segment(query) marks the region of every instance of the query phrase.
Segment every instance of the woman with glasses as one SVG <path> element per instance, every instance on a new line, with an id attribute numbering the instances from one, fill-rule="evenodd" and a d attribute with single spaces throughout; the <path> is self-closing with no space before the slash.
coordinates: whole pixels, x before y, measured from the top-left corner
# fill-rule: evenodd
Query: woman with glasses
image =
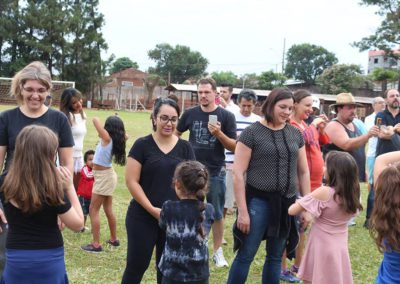
<path id="1" fill-rule="evenodd" d="M 73 169 L 73 161 L 72 157 L 74 141 L 68 121 L 67 117 L 59 111 L 47 107 L 44 103 L 52 88 L 51 74 L 43 63 L 36 61 L 26 66 L 13 77 L 11 87 L 11 95 L 16 97 L 19 107 L 1 112 L 0 117 L 0 169 L 4 167 L 3 176 L 5 175 L 10 166 L 15 148 L 16 137 L 25 126 L 37 124 L 50 128 L 58 137 L 59 144 L 57 152 L 60 164 L 68 169 L 72 175 Z M 4 254 L 4 244 L 1 240 L 3 239 L 5 234 L 2 234 L 0 241 L 0 259 L 3 260 L 2 254 Z M 0 273 L 4 267 L 0 260 Z"/>
<path id="2" fill-rule="evenodd" d="M 161 208 L 164 202 L 168 200 L 178 200 L 172 184 L 172 179 L 176 166 L 182 161 L 195 159 L 194 153 L 189 143 L 177 137 L 174 133 L 180 113 L 177 103 L 170 99 L 156 99 L 151 117 L 154 133 L 136 140 L 129 153 L 127 161 L 125 174 L 126 184 L 133 198 L 128 208 L 126 219 L 126 225 L 128 244 L 126 268 L 121 283 L 140 283 L 144 274 L 148 267 L 155 247 L 156 247 L 156 264 L 158 268 L 165 242 L 165 234 L 158 224 Z M 163 277 L 157 268 L 157 283 L 161 283 Z"/>

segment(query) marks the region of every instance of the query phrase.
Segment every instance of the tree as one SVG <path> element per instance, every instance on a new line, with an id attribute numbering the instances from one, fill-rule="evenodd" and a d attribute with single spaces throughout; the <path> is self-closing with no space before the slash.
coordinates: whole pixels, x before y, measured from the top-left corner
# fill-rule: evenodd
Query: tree
<path id="1" fill-rule="evenodd" d="M 368 78 L 362 75 L 362 71 L 359 65 L 350 64 L 352 65 L 340 64 L 335 64 L 325 69 L 321 75 L 317 79 L 318 84 L 321 86 L 321 91 L 325 93 L 336 94 L 343 92 L 351 92 L 352 89 L 357 88 L 362 88 L 366 86 L 371 86 L 372 83 L 368 80 Z"/>
<path id="2" fill-rule="evenodd" d="M 122 57 L 117 59 L 113 62 L 111 66 L 110 73 L 112 74 L 125 69 L 130 68 L 138 69 L 139 67 L 140 66 L 136 63 L 138 62 L 133 62 L 130 58 L 126 57 Z"/>
<path id="3" fill-rule="evenodd" d="M 241 76 L 240 75 L 238 87 L 243 88 L 253 89 L 257 89 L 260 87 L 258 86 L 259 80 L 259 76 L 255 73 L 246 73 Z"/>
<path id="4" fill-rule="evenodd" d="M 380 81 L 381 83 L 382 92 L 386 91 L 387 89 L 387 85 L 388 81 L 394 81 L 398 79 L 399 79 L 399 73 L 396 71 L 388 69 L 380 68 L 375 68 L 372 73 L 371 76 L 372 80 L 376 81 Z"/>
<path id="5" fill-rule="evenodd" d="M 362 51 L 367 50 L 373 47 L 390 52 L 394 44 L 395 45 L 400 45 L 400 2 L 397 0 L 361 0 L 361 5 L 372 6 L 376 6 L 380 9 L 375 13 L 383 17 L 383 19 L 380 25 L 375 32 L 375 34 L 363 38 L 358 42 L 354 42 L 353 45 L 357 47 Z"/>
<path id="6" fill-rule="evenodd" d="M 237 75 L 236 75 L 231 71 L 221 71 L 219 72 L 213 72 L 211 73 L 211 77 L 216 81 L 217 85 L 225 84 L 229 84 L 233 86 L 235 86 L 238 84 L 238 80 Z"/>
<path id="7" fill-rule="evenodd" d="M 202 56 L 200 52 L 195 51 L 191 51 L 189 47 L 181 45 L 177 45 L 174 47 L 166 43 L 157 44 L 155 48 L 147 52 L 150 59 L 156 62 L 156 66 L 153 68 L 149 68 L 149 73 L 157 74 L 166 79 L 170 78 L 169 82 L 181 83 L 190 78 L 199 78 L 205 71 L 208 64 L 208 60 Z"/>
<path id="8" fill-rule="evenodd" d="M 160 76 L 154 74 L 150 74 L 144 79 L 144 83 L 146 91 L 147 96 L 146 97 L 145 104 L 144 104 L 146 108 L 150 107 L 152 102 L 153 95 L 155 87 L 157 86 L 160 80 Z"/>
<path id="9" fill-rule="evenodd" d="M 383 19 L 380 25 L 377 29 L 374 34 L 363 38 L 358 42 L 354 42 L 353 45 L 359 48 L 360 51 L 364 51 L 372 48 L 376 48 L 385 51 L 388 57 L 391 57 L 397 60 L 399 59 L 399 54 L 395 54 L 393 51 L 393 47 L 400 45 L 400 1 L 396 0 L 361 0 L 361 5 L 372 6 L 376 6 L 380 9 L 376 13 L 384 18 Z M 398 90 L 400 90 L 400 76 L 398 79 Z M 381 70 L 376 72 L 381 73 Z"/>
<path id="10" fill-rule="evenodd" d="M 299 80 L 303 80 L 306 85 L 313 85 L 318 75 L 322 74 L 325 69 L 330 66 L 337 63 L 338 61 L 335 55 L 324 48 L 313 44 L 304 43 L 299 45 L 294 45 L 288 50 L 287 55 L 287 63 L 285 69 L 285 75 Z"/>
<path id="11" fill-rule="evenodd" d="M 271 90 L 276 87 L 281 87 L 287 79 L 283 74 L 277 73 L 276 73 L 271 70 L 271 71 L 262 72 L 258 78 L 258 88 L 261 89 L 267 90 Z"/>

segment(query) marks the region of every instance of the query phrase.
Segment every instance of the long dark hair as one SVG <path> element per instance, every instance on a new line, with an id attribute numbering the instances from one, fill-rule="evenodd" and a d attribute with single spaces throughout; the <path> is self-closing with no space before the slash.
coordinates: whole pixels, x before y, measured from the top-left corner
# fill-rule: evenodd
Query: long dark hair
<path id="1" fill-rule="evenodd" d="M 388 250 L 400 251 L 400 164 L 395 164 L 384 169 L 375 182 L 375 201 L 373 210 L 370 221 L 370 232 L 381 252 Z"/>
<path id="2" fill-rule="evenodd" d="M 206 168 L 202 163 L 195 161 L 184 161 L 179 164 L 176 168 L 174 174 L 173 182 L 179 181 L 183 188 L 181 189 L 185 192 L 191 194 L 195 194 L 198 200 L 199 208 L 198 206 L 199 212 L 198 225 L 197 230 L 199 235 L 203 238 L 205 237 L 205 233 L 202 224 L 204 220 L 204 215 L 205 205 L 204 201 L 208 188 L 208 180 L 209 174 Z"/>
<path id="3" fill-rule="evenodd" d="M 332 151 L 326 155 L 326 173 L 327 171 L 326 181 L 327 185 L 333 187 L 335 190 L 334 199 L 340 201 L 340 205 L 345 212 L 351 214 L 355 214 L 358 210 L 362 210 L 363 208 L 360 202 L 360 189 L 357 164 L 354 158 L 348 152 Z"/>
<path id="4" fill-rule="evenodd" d="M 61 96 L 60 105 L 60 111 L 64 113 L 67 117 L 69 121 L 70 125 L 72 125 L 75 118 L 72 114 L 73 114 L 74 110 L 72 106 L 72 99 L 75 98 L 81 101 L 82 97 L 82 96 L 81 92 L 74 88 L 66 88 L 63 92 Z M 82 108 L 79 112 L 83 119 L 86 119 Z"/>
<path id="5" fill-rule="evenodd" d="M 21 211 L 25 213 L 33 213 L 38 211 L 46 204 L 52 206 L 60 205 L 64 203 L 64 191 L 62 183 L 59 179 L 59 175 L 55 160 L 56 154 L 59 144 L 57 135 L 53 131 L 46 127 L 37 125 L 32 125 L 24 127 L 16 138 L 15 149 L 12 164 L 1 188 L 8 203 L 12 199 L 18 206 Z"/>
<path id="6" fill-rule="evenodd" d="M 105 122 L 104 128 L 109 134 L 113 141 L 112 154 L 114 157 L 114 163 L 121 165 L 126 165 L 126 134 L 124 124 L 122 120 L 117 116 L 109 116 Z"/>

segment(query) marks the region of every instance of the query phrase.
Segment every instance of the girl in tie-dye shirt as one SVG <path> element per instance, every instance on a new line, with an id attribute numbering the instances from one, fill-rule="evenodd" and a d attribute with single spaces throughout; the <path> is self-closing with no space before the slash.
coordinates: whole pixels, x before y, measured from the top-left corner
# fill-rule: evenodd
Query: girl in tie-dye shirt
<path id="1" fill-rule="evenodd" d="M 204 165 L 196 161 L 186 161 L 179 164 L 175 170 L 174 179 L 175 190 L 180 201 L 166 201 L 163 205 L 159 221 L 160 227 L 166 231 L 166 241 L 164 250 L 159 264 L 159 268 L 163 275 L 162 284 L 177 283 L 194 283 L 199 284 L 208 283 L 209 273 L 208 258 L 208 236 L 213 220 L 213 208 L 211 204 L 204 203 L 204 199 L 206 194 L 208 181 L 208 172 Z"/>

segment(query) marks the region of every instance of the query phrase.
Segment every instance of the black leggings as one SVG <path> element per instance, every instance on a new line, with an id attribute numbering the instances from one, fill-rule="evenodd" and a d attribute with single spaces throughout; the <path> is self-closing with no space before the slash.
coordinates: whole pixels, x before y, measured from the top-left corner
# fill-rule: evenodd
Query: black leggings
<path id="1" fill-rule="evenodd" d="M 141 282 L 142 278 L 150 263 L 153 251 L 155 245 L 156 251 L 157 279 L 157 283 L 160 284 L 162 280 L 162 275 L 158 268 L 158 266 L 165 244 L 165 232 L 161 230 L 156 219 L 149 214 L 137 213 L 138 210 L 133 210 L 133 204 L 131 203 L 128 208 L 126 218 L 127 242 L 127 261 L 121 284 L 138 284 Z"/>

